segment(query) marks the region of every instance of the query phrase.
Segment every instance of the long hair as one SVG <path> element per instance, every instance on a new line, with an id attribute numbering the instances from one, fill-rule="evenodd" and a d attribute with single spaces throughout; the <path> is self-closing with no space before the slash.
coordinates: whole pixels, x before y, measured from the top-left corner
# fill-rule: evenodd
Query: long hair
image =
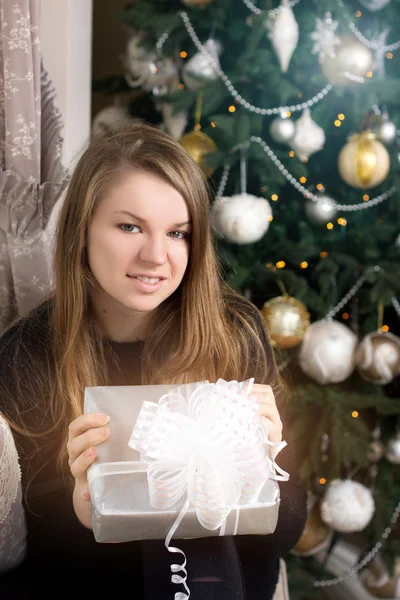
<path id="1" fill-rule="evenodd" d="M 88 228 L 97 205 L 122 170 L 142 171 L 157 175 L 175 188 L 187 203 L 192 223 L 188 266 L 179 288 L 155 310 L 151 333 L 144 343 L 142 375 L 142 384 L 186 382 L 206 379 L 215 382 L 218 378 L 241 380 L 254 376 L 259 383 L 269 383 L 279 395 L 283 389 L 276 367 L 272 350 L 268 352 L 269 342 L 259 314 L 253 305 L 240 297 L 223 282 L 215 251 L 210 221 L 210 195 L 207 183 L 200 169 L 181 146 L 167 135 L 151 126 L 134 122 L 92 138 L 77 164 L 71 177 L 58 224 L 54 265 L 55 277 L 55 293 L 51 315 L 51 329 L 53 333 L 54 378 L 51 383 L 50 410 L 54 427 L 59 427 L 63 438 L 59 453 L 59 464 L 65 463 L 67 426 L 83 412 L 84 389 L 88 386 L 107 385 L 104 343 L 96 329 L 90 301 L 90 291 L 94 281 L 87 262 L 86 247 Z"/>

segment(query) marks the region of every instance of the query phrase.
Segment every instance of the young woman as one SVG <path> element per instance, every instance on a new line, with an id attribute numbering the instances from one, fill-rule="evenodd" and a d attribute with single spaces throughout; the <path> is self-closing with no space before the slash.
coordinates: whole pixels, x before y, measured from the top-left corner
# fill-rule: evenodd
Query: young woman
<path id="1" fill-rule="evenodd" d="M 31 592 L 37 585 L 43 596 L 50 573 L 58 573 L 64 590 L 76 594 L 102 593 L 108 584 L 114 592 L 128 583 L 137 598 L 161 599 L 173 596 L 175 586 L 168 584 L 170 556 L 161 540 L 120 544 L 96 544 L 91 529 L 91 507 L 85 471 L 96 458 L 96 445 L 108 438 L 107 415 L 82 414 L 85 386 L 188 382 L 206 379 L 210 381 L 255 378 L 254 394 L 259 398 L 261 415 L 267 420 L 270 440 L 281 441 L 282 424 L 276 402 L 282 407 L 286 392 L 277 372 L 274 356 L 259 310 L 222 283 L 214 250 L 209 214 L 210 200 L 204 175 L 180 145 L 158 130 L 138 122 L 93 138 L 74 170 L 59 221 L 55 258 L 55 293 L 29 314 L 7 329 L 0 341 L 0 410 L 12 426 L 20 457 L 28 530 L 28 555 L 23 565 L 6 575 L 7 590 L 17 590 L 23 576 Z M 242 536 L 179 541 L 191 560 L 189 584 L 194 598 L 253 600 L 272 598 L 278 577 L 279 558 L 293 547 L 303 531 L 306 515 L 306 496 L 285 448 L 279 456 L 278 464 L 290 473 L 290 480 L 281 484 L 281 506 L 277 530 L 270 536 Z"/>

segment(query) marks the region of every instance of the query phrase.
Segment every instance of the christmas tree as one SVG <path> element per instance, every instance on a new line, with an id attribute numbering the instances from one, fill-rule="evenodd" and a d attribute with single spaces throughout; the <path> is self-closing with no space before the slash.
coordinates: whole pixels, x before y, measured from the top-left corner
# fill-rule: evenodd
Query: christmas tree
<path id="1" fill-rule="evenodd" d="M 291 443 L 298 454 L 301 475 L 310 496 L 309 521 L 299 544 L 287 559 L 291 598 L 323 597 L 347 581 L 372 568 L 366 585 L 372 595 L 383 593 L 373 572 L 387 569 L 390 589 L 395 559 L 400 549 L 397 518 L 400 510 L 400 302 L 400 124 L 400 0 L 283 0 L 281 4 L 264 0 L 188 0 L 136 0 L 119 15 L 127 38 L 123 76 L 94 82 L 94 89 L 108 92 L 115 102 L 95 117 L 93 128 L 110 125 L 127 117 L 144 118 L 179 140 L 202 168 L 215 195 L 212 211 L 224 276 L 230 285 L 262 310 L 276 351 L 279 368 L 293 391 L 286 417 Z M 352 572 L 329 570 L 329 557 L 344 539 L 356 548 Z"/>

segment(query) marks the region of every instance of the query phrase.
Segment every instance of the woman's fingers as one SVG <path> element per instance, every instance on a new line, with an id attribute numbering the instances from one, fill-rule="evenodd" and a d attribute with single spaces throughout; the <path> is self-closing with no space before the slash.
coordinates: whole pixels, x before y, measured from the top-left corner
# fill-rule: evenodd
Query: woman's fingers
<path id="1" fill-rule="evenodd" d="M 69 440 L 67 444 L 67 448 L 69 456 L 69 462 L 70 466 L 84 452 L 94 446 L 106 440 L 109 435 L 109 431 L 108 427 L 102 427 L 98 428 L 93 428 L 86 431 L 77 437 Z"/>
<path id="2" fill-rule="evenodd" d="M 89 429 L 99 427 L 106 425 L 109 421 L 109 416 L 99 413 L 86 413 L 76 418 L 69 426 L 69 441 L 77 437 Z"/>
<path id="3" fill-rule="evenodd" d="M 70 466 L 71 473 L 77 481 L 78 483 L 82 484 L 86 483 L 87 475 L 87 471 L 88 467 L 92 464 L 97 455 L 96 448 L 90 447 L 77 458 Z"/>
<path id="4" fill-rule="evenodd" d="M 276 405 L 274 394 L 271 386 L 260 384 L 253 384 L 252 395 L 256 397 L 259 402 L 259 411 L 263 419 L 263 423 L 267 430 L 268 434 L 268 439 L 273 442 L 280 442 L 282 439 L 282 428 L 283 428 L 278 409 Z"/>
<path id="5" fill-rule="evenodd" d="M 257 384 L 253 384 L 252 395 L 256 397 L 260 402 L 267 403 L 275 404 L 275 398 L 274 393 L 271 386 L 267 385 Z"/>

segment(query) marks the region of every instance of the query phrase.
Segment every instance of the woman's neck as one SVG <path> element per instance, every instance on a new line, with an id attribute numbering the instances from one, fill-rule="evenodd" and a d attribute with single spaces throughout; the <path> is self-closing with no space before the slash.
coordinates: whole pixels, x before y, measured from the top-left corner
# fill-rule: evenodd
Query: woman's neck
<path id="1" fill-rule="evenodd" d="M 115 342 L 134 342 L 144 340 L 148 335 L 153 314 L 152 312 L 136 312 L 128 309 L 111 298 L 105 297 L 94 292 L 92 295 L 92 307 L 96 324 L 100 332 L 108 339 Z"/>

